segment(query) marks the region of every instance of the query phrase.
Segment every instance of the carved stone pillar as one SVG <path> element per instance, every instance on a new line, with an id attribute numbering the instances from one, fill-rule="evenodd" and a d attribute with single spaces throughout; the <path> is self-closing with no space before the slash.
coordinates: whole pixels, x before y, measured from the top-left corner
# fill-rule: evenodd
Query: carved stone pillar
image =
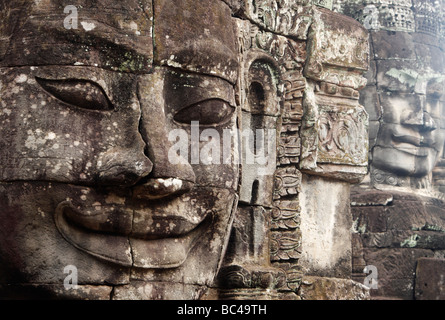
<path id="1" fill-rule="evenodd" d="M 367 114 L 358 102 L 359 91 L 366 84 L 362 74 L 367 70 L 368 46 L 366 30 L 353 20 L 306 1 L 252 1 L 245 1 L 236 19 L 240 37 L 240 53 L 242 70 L 238 96 L 243 107 L 242 121 L 246 125 L 255 121 L 267 128 L 276 125 L 276 152 L 268 153 L 267 164 L 275 164 L 272 181 L 267 165 L 260 171 L 243 161 L 239 209 L 235 218 L 228 249 L 219 277 L 219 297 L 235 299 L 253 298 L 276 299 L 361 299 L 367 297 L 367 289 L 351 280 L 351 253 L 350 228 L 352 224 L 349 206 L 349 185 L 362 179 L 367 171 Z M 343 285 L 344 290 L 330 290 L 339 284 Z M 259 246 L 265 242 L 269 243 L 269 247 Z M 242 155 L 248 146 L 244 143 Z"/>

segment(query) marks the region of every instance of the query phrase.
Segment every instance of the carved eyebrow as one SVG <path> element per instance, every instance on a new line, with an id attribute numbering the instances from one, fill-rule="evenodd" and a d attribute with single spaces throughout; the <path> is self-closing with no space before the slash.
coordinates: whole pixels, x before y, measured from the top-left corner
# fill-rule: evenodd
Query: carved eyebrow
<path id="1" fill-rule="evenodd" d="M 53 24 L 49 24 L 44 27 L 52 37 L 62 45 L 67 43 L 76 45 L 83 46 L 89 51 L 96 52 L 101 57 L 99 65 L 91 64 L 91 66 L 105 67 L 114 71 L 146 73 L 151 71 L 153 63 L 153 49 L 151 45 L 152 39 L 151 32 L 148 28 L 135 30 L 125 27 L 119 27 L 108 22 L 95 19 L 89 19 L 84 21 L 79 21 L 77 29 L 65 29 Z M 47 21 L 36 22 L 37 26 Z M 88 63 L 82 65 L 89 65 Z"/>
<path id="2" fill-rule="evenodd" d="M 202 79 L 196 79 L 197 75 L 182 71 L 169 74 L 173 76 L 166 82 L 170 90 L 175 90 L 175 96 L 170 96 L 173 108 L 183 108 L 185 101 L 187 105 L 193 105 L 211 99 L 218 99 L 226 102 L 232 106 L 236 106 L 234 89 L 232 84 L 226 80 L 216 77 L 201 75 L 198 77 Z M 189 75 L 193 76 L 193 81 L 184 81 Z"/>

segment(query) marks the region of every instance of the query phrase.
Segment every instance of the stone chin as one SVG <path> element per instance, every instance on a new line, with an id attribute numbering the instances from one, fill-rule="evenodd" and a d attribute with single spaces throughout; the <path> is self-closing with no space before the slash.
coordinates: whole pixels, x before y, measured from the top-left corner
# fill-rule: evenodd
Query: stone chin
<path id="1" fill-rule="evenodd" d="M 437 161 L 438 151 L 432 148 L 412 146 L 406 147 L 389 147 L 377 146 L 373 148 L 372 166 L 378 169 L 394 173 L 400 176 L 410 176 L 419 178 L 427 176 L 433 169 Z"/>

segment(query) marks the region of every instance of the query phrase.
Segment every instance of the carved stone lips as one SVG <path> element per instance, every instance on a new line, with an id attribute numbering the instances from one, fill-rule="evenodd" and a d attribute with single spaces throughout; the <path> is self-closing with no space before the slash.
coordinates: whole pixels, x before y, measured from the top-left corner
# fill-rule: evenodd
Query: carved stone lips
<path id="1" fill-rule="evenodd" d="M 235 195 L 232 190 L 209 187 L 195 187 L 186 193 L 169 198 L 155 199 L 140 198 L 127 189 L 108 188 L 104 189 L 75 185 L 64 185 L 64 195 L 69 195 L 68 198 L 61 199 L 55 210 L 54 217 L 56 226 L 61 234 L 71 245 L 84 252 L 100 259 L 115 263 L 121 266 L 151 269 L 172 268 L 181 266 L 187 258 L 190 251 L 203 237 L 218 219 L 220 214 L 224 215 L 227 210 L 227 202 L 233 203 Z M 173 182 L 165 187 L 174 188 L 180 187 Z"/>
<path id="2" fill-rule="evenodd" d="M 434 145 L 434 139 L 430 138 L 431 137 L 426 137 L 423 135 L 403 135 L 393 134 L 393 140 L 397 142 L 406 143 L 411 144 L 418 147 L 433 147 Z"/>
<path id="3" fill-rule="evenodd" d="M 419 134 L 420 135 L 402 135 L 392 134 L 393 140 L 396 143 L 395 148 L 400 151 L 420 157 L 427 157 L 430 153 L 431 149 L 435 147 L 435 142 L 433 138 L 424 136 Z"/>
<path id="4" fill-rule="evenodd" d="M 205 215 L 198 217 L 171 215 L 153 216 L 143 210 L 133 210 L 124 206 L 113 205 L 103 206 L 92 210 L 88 209 L 78 209 L 69 201 L 64 201 L 58 205 L 55 214 L 55 223 L 59 231 L 66 240 L 80 250 L 98 258 L 127 267 L 152 268 L 174 268 L 183 264 L 189 252 L 195 243 L 197 238 L 206 230 L 208 224 L 205 220 Z"/>
<path id="5" fill-rule="evenodd" d="M 120 205 L 104 205 L 93 207 L 89 207 L 75 208 L 71 202 L 63 202 L 63 213 L 68 222 L 84 228 L 91 231 L 126 236 L 131 236 L 135 238 L 148 239 L 159 239 L 184 235 L 190 232 L 200 224 L 205 216 L 195 215 L 168 214 L 164 212 L 160 214 L 153 213 L 153 210 L 147 209 L 133 209 Z"/>

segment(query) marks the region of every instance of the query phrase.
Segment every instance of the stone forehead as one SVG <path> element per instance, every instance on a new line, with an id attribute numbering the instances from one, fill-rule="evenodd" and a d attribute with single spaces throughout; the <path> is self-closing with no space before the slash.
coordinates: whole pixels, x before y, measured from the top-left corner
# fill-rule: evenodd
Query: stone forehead
<path id="1" fill-rule="evenodd" d="M 53 0 L 44 0 L 38 1 L 22 0 L 1 2 L 0 25 L 0 66 L 49 65 L 78 65 L 97 66 L 117 71 L 141 73 L 148 73 L 154 65 L 164 65 L 221 77 L 232 82 L 236 79 L 237 62 L 234 29 L 231 19 L 230 8 L 225 1 L 191 0 L 136 0 L 120 1 L 100 0 L 96 1 L 76 0 L 71 1 Z"/>
<path id="2" fill-rule="evenodd" d="M 389 32 L 385 30 L 380 30 L 373 33 L 370 39 L 373 48 L 374 60 L 395 60 L 418 61 L 422 62 L 426 65 L 436 66 L 436 68 L 444 64 L 444 57 L 445 57 L 442 46 L 436 37 L 434 37 L 419 33 L 397 32 Z"/>

